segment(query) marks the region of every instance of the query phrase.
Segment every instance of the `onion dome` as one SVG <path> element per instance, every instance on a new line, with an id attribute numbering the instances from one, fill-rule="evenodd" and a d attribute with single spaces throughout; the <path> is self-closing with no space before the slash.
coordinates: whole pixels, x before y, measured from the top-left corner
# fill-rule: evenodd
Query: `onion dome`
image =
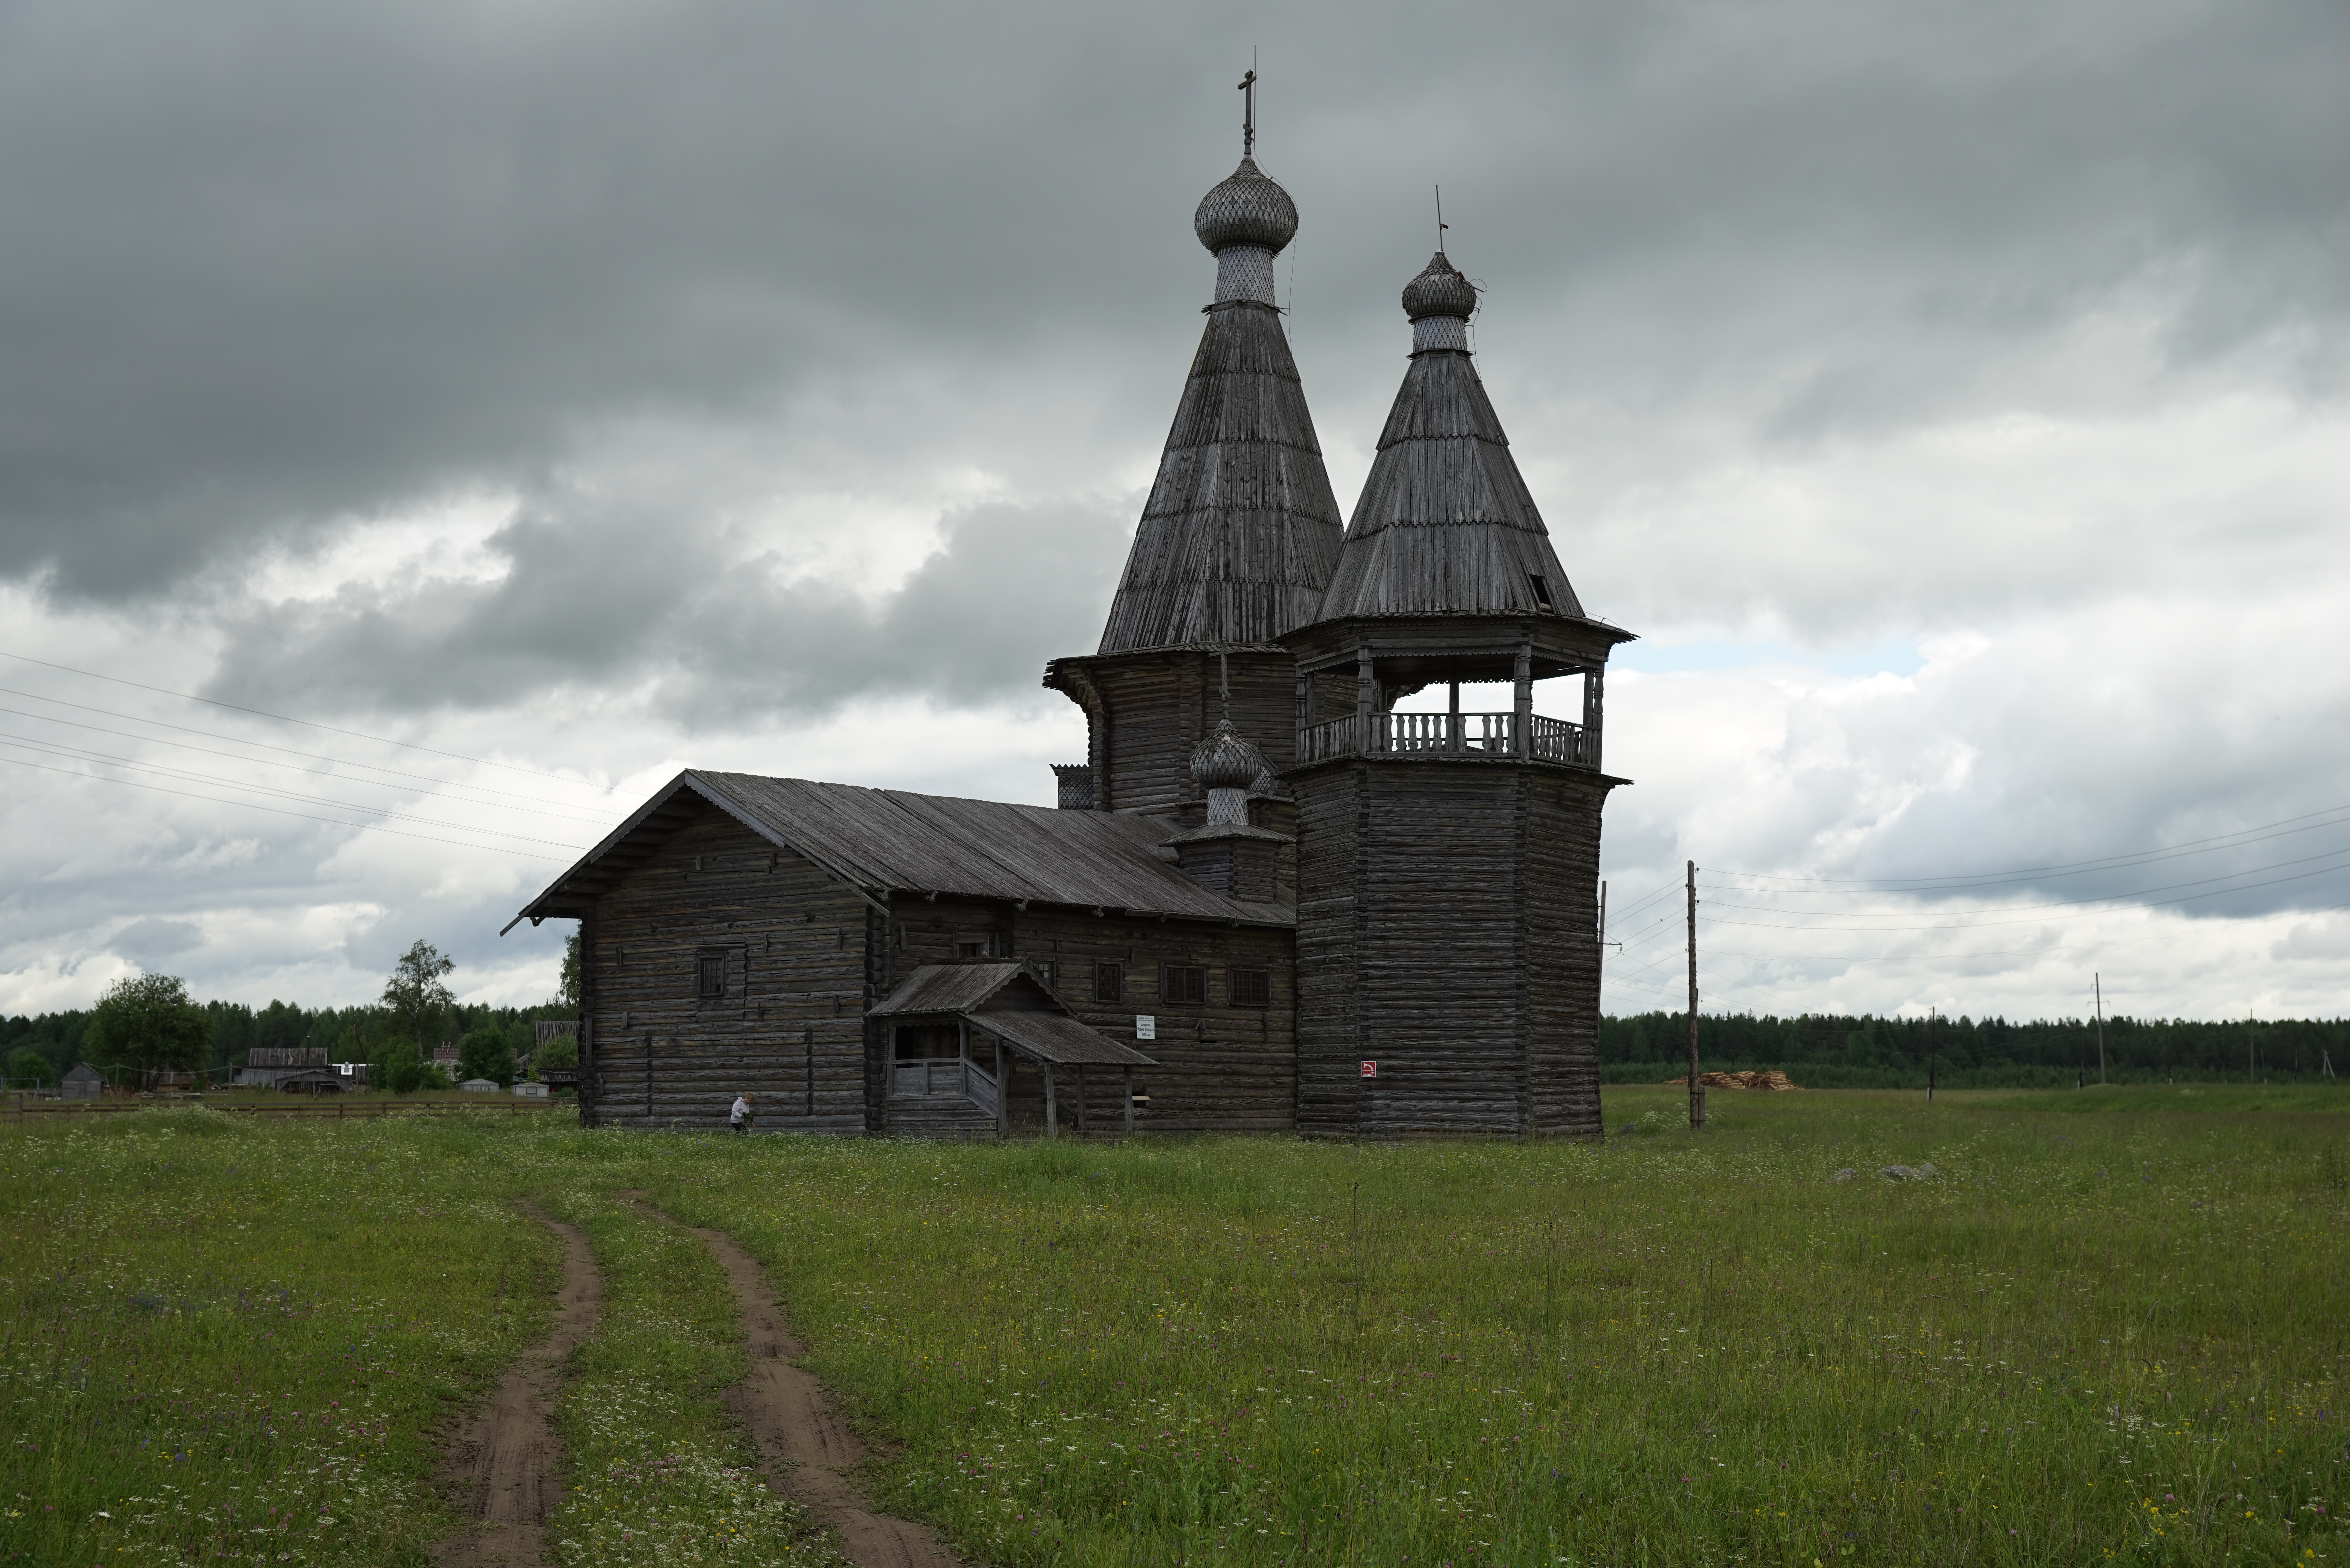
<path id="1" fill-rule="evenodd" d="M 1192 749 L 1191 769 L 1195 782 L 1203 789 L 1246 791 L 1269 771 L 1268 763 L 1257 747 L 1241 736 L 1228 717 L 1220 721 L 1214 732 Z"/>
<path id="2" fill-rule="evenodd" d="M 1255 245 L 1277 254 L 1295 237 L 1299 223 L 1296 207 L 1285 190 L 1259 171 L 1252 157 L 1244 156 L 1233 174 L 1210 191 L 1195 211 L 1194 228 L 1200 242 L 1213 254 L 1233 245 Z"/>
<path id="3" fill-rule="evenodd" d="M 1428 266 L 1405 286 L 1400 298 L 1406 316 L 1415 323 L 1428 317 L 1452 317 L 1466 320 L 1474 314 L 1479 295 L 1475 286 L 1453 266 L 1440 251 L 1433 255 Z"/>

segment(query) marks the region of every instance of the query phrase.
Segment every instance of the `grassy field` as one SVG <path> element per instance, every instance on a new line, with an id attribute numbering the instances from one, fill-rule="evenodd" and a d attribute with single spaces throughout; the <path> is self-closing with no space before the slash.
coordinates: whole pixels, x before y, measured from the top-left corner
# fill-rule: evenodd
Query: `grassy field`
<path id="1" fill-rule="evenodd" d="M 587 1226 L 607 1275 L 609 1315 L 566 1394 L 578 1509 L 562 1522 L 567 1561 L 744 1562 L 816 1557 L 794 1513 L 756 1492 L 717 1396 L 738 1363 L 717 1272 L 686 1239 L 610 1201 L 630 1188 L 689 1221 L 728 1229 L 770 1267 L 813 1359 L 886 1446 L 869 1480 L 884 1504 L 938 1521 L 973 1561 L 998 1563 L 2313 1563 L 2350 1552 L 2333 1522 L 2349 1499 L 2350 1093 L 2240 1087 L 2044 1093 L 1712 1095 L 1713 1129 L 1692 1139 L 1674 1090 L 1611 1088 L 1606 1146 L 1326 1147 L 1274 1139 L 952 1147 L 588 1134 L 532 1119 L 254 1126 L 190 1112 L 0 1133 L 0 1394 L 11 1412 L 0 1556 L 43 1563 L 173 1561 L 396 1562 L 449 1522 L 423 1482 L 444 1417 L 542 1323 L 553 1249 L 512 1207 L 525 1196 Z M 1928 1163 L 1928 1180 L 1885 1180 L 1878 1167 Z"/>

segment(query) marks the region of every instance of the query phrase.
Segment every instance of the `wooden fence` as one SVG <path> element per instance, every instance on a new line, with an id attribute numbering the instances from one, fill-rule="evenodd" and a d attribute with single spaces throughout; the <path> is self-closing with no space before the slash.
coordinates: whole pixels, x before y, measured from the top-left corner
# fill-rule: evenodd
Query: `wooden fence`
<path id="1" fill-rule="evenodd" d="M 378 1119 L 393 1116 L 507 1114 L 511 1116 L 543 1115 L 561 1109 L 577 1110 L 577 1101 L 503 1096 L 499 1101 L 484 1095 L 465 1101 L 384 1101 L 358 1105 L 314 1100 L 290 1105 L 219 1103 L 209 1107 L 232 1114 L 325 1119 Z M 13 1107 L 13 1118 L 18 1121 L 48 1116 L 117 1114 L 207 1103 L 196 1098 L 131 1101 L 53 1101 L 30 1104 L 20 1096 Z"/>

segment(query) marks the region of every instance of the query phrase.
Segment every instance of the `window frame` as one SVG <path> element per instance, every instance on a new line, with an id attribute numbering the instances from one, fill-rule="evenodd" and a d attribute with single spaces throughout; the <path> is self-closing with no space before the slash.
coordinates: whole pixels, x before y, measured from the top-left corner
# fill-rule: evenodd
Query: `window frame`
<path id="1" fill-rule="evenodd" d="M 1125 964 L 1118 961 L 1100 960 L 1094 963 L 1093 1000 L 1097 1002 L 1124 1002 Z"/>
<path id="2" fill-rule="evenodd" d="M 1206 1004 L 1207 997 L 1206 966 L 1202 964 L 1168 961 L 1160 964 L 1159 1000 L 1163 1005 L 1198 1006 Z M 1175 979 L 1180 975 L 1184 978 L 1179 987 Z"/>
<path id="3" fill-rule="evenodd" d="M 731 999 L 729 984 L 732 954 L 728 949 L 722 947 L 702 947 L 695 950 L 695 995 L 697 1002 L 723 1002 Z M 717 989 L 711 989 L 710 979 L 714 967 Z"/>
<path id="4" fill-rule="evenodd" d="M 1263 966 L 1230 966 L 1226 971 L 1228 1004 L 1234 1007 L 1263 1008 L 1271 1005 L 1271 969 Z M 1253 994 L 1243 995 L 1243 982 Z"/>

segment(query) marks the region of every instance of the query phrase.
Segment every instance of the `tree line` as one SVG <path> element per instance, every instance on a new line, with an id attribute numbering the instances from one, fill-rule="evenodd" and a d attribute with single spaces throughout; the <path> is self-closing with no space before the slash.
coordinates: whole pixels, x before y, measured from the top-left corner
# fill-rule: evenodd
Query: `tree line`
<path id="1" fill-rule="evenodd" d="M 1924 1087 L 1930 1071 L 1938 1083 L 1952 1087 L 2050 1087 L 2100 1081 L 2099 1028 L 2093 1017 L 2016 1022 L 1997 1018 L 1804 1014 L 1794 1016 L 1700 1013 L 1699 1044 L 1701 1071 L 1783 1069 L 1801 1085 L 1817 1087 Z M 2350 1020 L 2160 1020 L 2116 1015 L 2102 1023 L 2104 1077 L 2106 1082 L 2307 1082 L 2350 1072 Z M 1689 1038 L 1688 1014 L 1659 1012 L 1601 1019 L 1599 1047 L 1604 1079 L 1610 1082 L 1658 1081 L 1687 1073 Z"/>
<path id="2" fill-rule="evenodd" d="M 54 1085 L 78 1062 L 90 1062 L 112 1082 L 136 1085 L 165 1073 L 200 1073 L 218 1083 L 258 1049 L 323 1049 L 328 1061 L 368 1064 L 371 1084 L 400 1091 L 449 1086 L 449 1076 L 431 1061 L 435 1046 L 457 1044 L 460 1075 L 511 1085 L 533 1053 L 536 1021 L 578 1016 L 577 936 L 567 944 L 559 994 L 538 1005 L 521 1007 L 459 1003 L 446 982 L 456 965 L 428 942 L 417 941 L 400 958 L 375 1003 L 313 1009 L 275 999 L 259 1010 L 244 1003 L 192 1001 L 182 978 L 167 975 L 135 975 L 117 981 L 92 1008 L 0 1019 L 0 1054 L 10 1086 Z M 530 1068 L 576 1065 L 576 1042 L 563 1039 L 535 1054 Z"/>

